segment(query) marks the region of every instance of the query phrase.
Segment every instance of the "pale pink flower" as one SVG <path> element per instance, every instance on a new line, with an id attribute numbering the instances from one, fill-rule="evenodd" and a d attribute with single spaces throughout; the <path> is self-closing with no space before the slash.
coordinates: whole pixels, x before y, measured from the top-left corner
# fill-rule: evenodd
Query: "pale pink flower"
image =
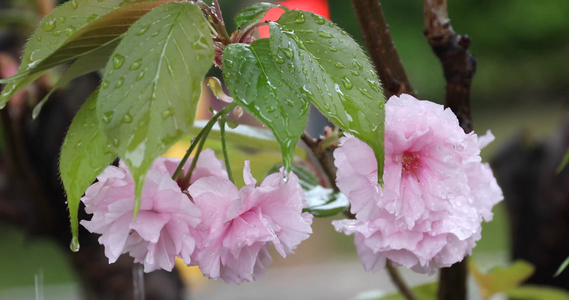
<path id="1" fill-rule="evenodd" d="M 246 185 L 239 190 L 229 179 L 220 177 L 207 177 L 197 180 L 188 190 L 194 202 L 202 212 L 202 222 L 198 227 L 201 239 L 197 246 L 197 261 L 203 274 L 211 278 L 221 278 L 229 283 L 239 283 L 245 281 L 254 281 L 265 273 L 263 264 L 271 263 L 271 258 L 267 250 L 269 245 L 273 244 L 278 252 L 284 257 L 292 252 L 300 242 L 306 239 L 311 232 L 312 215 L 301 212 L 305 206 L 304 193 L 295 174 L 290 173 L 288 181 L 284 181 L 283 172 L 268 175 L 259 187 L 255 187 L 256 181 L 251 175 L 248 161 L 246 161 L 243 174 Z"/>
<path id="2" fill-rule="evenodd" d="M 335 163 L 338 168 L 337 179 L 338 188 L 350 199 L 352 213 L 356 213 L 356 220 L 346 220 L 333 222 L 336 230 L 355 235 L 356 246 L 365 270 L 376 271 L 384 267 L 386 258 L 398 264 L 422 273 L 433 273 L 435 268 L 445 267 L 462 260 L 464 256 L 471 253 L 476 241 L 480 239 L 481 223 L 483 219 L 487 221 L 492 219 L 492 207 L 504 197 L 488 165 L 481 163 L 480 149 L 494 139 L 490 133 L 480 139 L 473 132 L 465 135 L 452 111 L 430 101 L 420 101 L 407 94 L 400 97 L 392 97 L 386 104 L 384 189 L 379 187 L 374 154 L 371 148 L 353 136 L 348 135 L 341 140 L 342 145 L 334 153 Z"/>
<path id="3" fill-rule="evenodd" d="M 90 221 L 82 220 L 81 224 L 91 232 L 102 234 L 98 241 L 105 246 L 105 254 L 111 263 L 115 262 L 122 253 L 129 253 L 136 262 L 144 264 L 144 271 L 149 272 L 159 269 L 172 270 L 176 255 L 190 265 L 196 242 L 192 231 L 200 222 L 200 211 L 184 193 L 171 177 L 179 163 L 180 159 L 157 158 L 146 177 L 141 198 L 141 203 L 137 217 L 133 221 L 134 189 L 134 182 L 128 169 L 124 163 L 120 162 L 119 167 L 109 166 L 97 177 L 98 181 L 89 187 L 81 200 L 85 203 L 87 213 L 94 214 Z M 201 153 L 192 177 L 193 182 L 204 176 L 227 176 L 222 162 L 215 158 L 213 150 L 206 150 Z M 191 160 L 186 163 L 185 167 L 189 167 Z"/>

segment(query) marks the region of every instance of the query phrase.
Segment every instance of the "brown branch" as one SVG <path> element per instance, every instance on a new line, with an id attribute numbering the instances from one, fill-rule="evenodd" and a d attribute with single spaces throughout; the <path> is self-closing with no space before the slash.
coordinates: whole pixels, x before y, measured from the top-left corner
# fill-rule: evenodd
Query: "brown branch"
<path id="1" fill-rule="evenodd" d="M 467 50 L 472 40 L 466 35 L 459 35 L 455 33 L 451 25 L 448 16 L 446 0 L 424 0 L 424 22 L 425 28 L 424 33 L 431 48 L 442 63 L 446 83 L 446 106 L 450 108 L 456 114 L 462 128 L 467 132 L 473 131 L 470 106 L 470 91 L 472 79 L 476 70 L 476 58 Z"/>
<path id="2" fill-rule="evenodd" d="M 381 5 L 378 0 L 352 0 L 352 5 L 364 39 L 377 73 L 382 83 L 384 89 L 384 93 L 387 98 L 393 95 L 399 95 L 403 93 L 414 95 L 416 94 L 410 84 L 391 36 L 388 25 L 382 10 Z"/>
<path id="3" fill-rule="evenodd" d="M 387 259 L 386 264 L 386 268 L 389 274 L 392 281 L 397 287 L 401 294 L 408 300 L 417 300 L 417 298 L 401 276 L 398 270 L 393 266 L 391 261 Z"/>
<path id="4" fill-rule="evenodd" d="M 468 133 L 473 130 L 470 105 L 470 92 L 472 80 L 476 70 L 476 61 L 474 56 L 467 51 L 471 41 L 468 36 L 455 34 L 448 17 L 447 0 L 424 0 L 424 33 L 430 46 L 442 64 L 446 83 L 446 104 L 456 115 L 463 130 Z M 441 269 L 438 299 L 443 300 L 459 300 L 466 299 L 467 257 L 462 261 L 448 268 Z"/>

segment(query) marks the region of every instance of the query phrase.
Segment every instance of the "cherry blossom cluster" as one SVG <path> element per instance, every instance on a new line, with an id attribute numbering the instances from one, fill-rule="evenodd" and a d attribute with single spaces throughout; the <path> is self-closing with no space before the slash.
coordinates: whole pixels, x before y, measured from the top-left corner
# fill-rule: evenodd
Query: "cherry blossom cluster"
<path id="1" fill-rule="evenodd" d="M 303 191 L 295 174 L 291 173 L 285 182 L 283 171 L 269 175 L 258 187 L 250 172 L 249 163 L 245 163 L 243 174 L 246 185 L 239 190 L 229 179 L 221 161 L 216 158 L 213 150 L 205 150 L 201 154 L 193 171 L 189 188 L 183 191 L 171 177 L 180 162 L 178 159 L 158 158 L 147 175 L 142 194 L 140 208 L 137 215 L 133 220 L 134 192 L 134 182 L 128 168 L 121 161 L 118 167 L 110 166 L 98 177 L 98 181 L 88 188 L 82 200 L 86 207 L 86 212 L 94 215 L 90 221 L 82 220 L 81 224 L 91 232 L 101 234 L 99 242 L 104 245 L 106 255 L 111 263 L 115 262 L 121 254 L 126 253 L 133 257 L 135 262 L 143 264 L 146 273 L 159 269 L 173 270 L 175 257 L 182 258 L 187 265 L 198 265 L 203 274 L 210 278 L 221 278 L 230 284 L 256 280 L 264 274 L 264 264 L 272 262 L 267 248 L 272 244 L 283 257 L 293 252 L 297 245 L 311 234 L 312 214 L 301 212 L 306 205 Z M 191 159 L 184 167 L 190 167 Z"/>
<path id="2" fill-rule="evenodd" d="M 386 104 L 385 141 L 385 163 L 382 188 L 378 182 L 375 156 L 371 148 L 353 136 L 348 135 L 341 139 L 341 146 L 334 152 L 338 187 L 350 200 L 352 213 L 356 215 L 356 220 L 333 221 L 336 230 L 349 234 L 354 234 L 357 251 L 366 271 L 376 272 L 384 268 L 387 259 L 417 272 L 433 274 L 436 268 L 447 267 L 461 260 L 469 254 L 481 236 L 481 222 L 492 220 L 492 207 L 504 198 L 488 164 L 481 163 L 480 150 L 494 139 L 490 132 L 481 138 L 473 133 L 464 133 L 452 111 L 432 102 L 419 100 L 405 94 L 400 97 L 392 97 Z"/>

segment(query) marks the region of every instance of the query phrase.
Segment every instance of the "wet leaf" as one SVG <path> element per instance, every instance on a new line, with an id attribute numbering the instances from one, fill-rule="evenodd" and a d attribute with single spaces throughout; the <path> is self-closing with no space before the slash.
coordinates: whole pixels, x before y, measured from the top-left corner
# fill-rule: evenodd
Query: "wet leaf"
<path id="1" fill-rule="evenodd" d="M 285 82 L 311 102 L 333 123 L 367 143 L 374 150 L 378 166 L 378 179 L 382 179 L 384 152 L 383 148 L 384 132 L 384 98 L 376 75 L 367 57 L 357 43 L 343 31 L 331 22 L 316 14 L 300 11 L 290 11 L 284 13 L 278 21 L 270 23 L 270 45 L 277 69 Z"/>
<path id="2" fill-rule="evenodd" d="M 73 237 L 76 239 L 78 234 L 78 224 L 77 215 L 80 199 L 86 190 L 100 173 L 113 161 L 116 156 L 111 150 L 107 137 L 102 131 L 95 111 L 98 91 L 94 91 L 89 97 L 75 116 L 64 140 L 61 151 L 59 168 L 61 177 L 67 196 L 67 203 L 69 210 Z"/>
<path id="3" fill-rule="evenodd" d="M 243 31 L 244 31 L 251 27 L 260 21 L 271 8 L 279 7 L 285 10 L 289 10 L 282 5 L 275 4 L 271 3 L 261 2 L 260 3 L 256 3 L 242 10 L 236 15 L 234 19 L 235 27 Z"/>
<path id="4" fill-rule="evenodd" d="M 18 73 L 12 77 L 0 81 L 7 84 L 0 96 L 0 109 L 14 95 L 43 74 L 46 70 L 79 57 L 106 45 L 121 37 L 134 22 L 152 9 L 169 1 L 157 1 L 145 2 L 141 0 L 71 0 L 58 7 L 41 22 L 38 28 L 30 38 L 26 46 Z"/>
<path id="5" fill-rule="evenodd" d="M 283 81 L 273 62 L 268 39 L 262 39 L 254 42 L 250 45 L 242 44 L 233 44 L 227 47 L 223 56 L 224 78 L 231 95 L 237 101 L 248 111 L 273 131 L 274 135 L 281 147 L 285 168 L 288 172 L 292 165 L 293 154 L 296 145 L 305 128 L 308 119 L 309 107 L 308 101 L 302 98 L 299 92 L 292 89 L 287 83 Z"/>
<path id="6" fill-rule="evenodd" d="M 114 41 L 83 56 L 76 60 L 65 72 L 49 92 L 34 108 L 32 116 L 35 120 L 39 114 L 43 106 L 48 100 L 52 93 L 58 89 L 66 85 L 75 78 L 98 70 L 104 68 L 108 59 L 118 44 L 118 41 Z"/>
<path id="7" fill-rule="evenodd" d="M 172 2 L 158 7 L 133 24 L 113 54 L 105 69 L 96 111 L 112 144 L 114 151 L 125 161 L 133 175 L 136 187 L 135 216 L 140 204 L 140 196 L 146 173 L 156 157 L 164 152 L 183 136 L 189 132 L 192 126 L 201 90 L 201 83 L 213 60 L 213 43 L 208 25 L 200 10 L 195 4 L 188 2 Z"/>
<path id="8" fill-rule="evenodd" d="M 556 172 L 559 174 L 566 166 L 569 162 L 569 149 L 568 149 L 563 158 L 562 161 L 558 167 L 557 166 Z"/>
<path id="9" fill-rule="evenodd" d="M 505 292 L 517 287 L 519 285 L 533 274 L 535 269 L 533 265 L 522 260 L 515 261 L 512 265 L 505 267 L 497 267 L 490 270 L 487 274 L 483 274 L 477 267 L 474 260 L 470 260 L 469 265 L 470 272 L 471 272 L 480 289 L 483 299 L 487 299 L 491 296 L 497 293 Z"/>

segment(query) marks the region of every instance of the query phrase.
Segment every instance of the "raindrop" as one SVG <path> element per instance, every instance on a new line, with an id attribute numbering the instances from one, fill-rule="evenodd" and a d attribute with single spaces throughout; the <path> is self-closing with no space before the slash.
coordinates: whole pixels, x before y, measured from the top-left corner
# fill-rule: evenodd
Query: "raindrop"
<path id="1" fill-rule="evenodd" d="M 292 59 L 294 56 L 294 54 L 292 50 L 288 48 L 283 48 L 282 50 L 289 59 Z"/>
<path id="2" fill-rule="evenodd" d="M 300 13 L 299 13 L 295 20 L 295 23 L 300 24 L 302 24 L 306 22 L 304 14 Z"/>
<path id="3" fill-rule="evenodd" d="M 77 0 L 73 0 L 69 2 L 71 3 L 70 4 L 73 9 L 77 9 L 78 7 Z"/>
<path id="4" fill-rule="evenodd" d="M 325 38 L 332 38 L 333 36 L 333 35 L 327 32 L 323 31 L 319 31 L 321 30 L 317 31 L 318 35 Z"/>
<path id="5" fill-rule="evenodd" d="M 145 71 L 141 71 L 136 78 L 137 81 L 143 78 L 145 74 Z"/>
<path id="6" fill-rule="evenodd" d="M 140 68 L 142 61 L 142 59 L 139 59 L 133 63 L 130 67 L 129 69 L 132 70 L 136 70 Z"/>
<path id="7" fill-rule="evenodd" d="M 115 87 L 115 88 L 119 88 L 123 85 L 124 81 L 124 77 L 122 77 L 116 82 Z"/>
<path id="8" fill-rule="evenodd" d="M 280 63 L 278 64 L 283 64 L 284 62 L 283 58 L 279 56 L 275 56 L 274 58 L 275 62 Z"/>
<path id="9" fill-rule="evenodd" d="M 325 21 L 323 17 L 316 15 L 314 15 L 314 20 L 315 18 L 316 23 L 321 25 L 325 23 Z"/>
<path id="10" fill-rule="evenodd" d="M 162 119 L 165 120 L 169 118 L 169 117 L 173 115 L 173 111 L 172 108 L 170 108 L 166 109 L 166 110 L 162 112 Z"/>
<path id="11" fill-rule="evenodd" d="M 148 26 L 144 26 L 135 34 L 139 36 L 142 35 L 147 32 L 150 27 L 150 25 L 146 25 Z"/>
<path id="12" fill-rule="evenodd" d="M 116 69 L 120 68 L 123 64 L 125 59 L 124 56 L 121 55 L 117 53 L 113 56 L 112 61 L 114 69 Z"/>
<path id="13" fill-rule="evenodd" d="M 270 106 L 267 108 L 267 112 L 271 113 L 276 111 L 276 107 L 272 106 Z"/>
<path id="14" fill-rule="evenodd" d="M 361 75 L 360 74 L 359 72 L 353 70 L 351 71 L 352 75 L 357 76 Z"/>
<path id="15" fill-rule="evenodd" d="M 244 112 L 243 108 L 242 106 L 238 106 L 233 109 L 233 115 L 237 118 L 239 118 L 243 116 Z"/>
<path id="16" fill-rule="evenodd" d="M 89 105 L 89 109 L 91 110 L 95 110 L 96 108 L 96 106 L 97 102 L 95 101 L 91 101 L 91 103 Z"/>
<path id="17" fill-rule="evenodd" d="M 288 182 L 289 178 L 289 171 L 288 173 L 285 169 L 283 172 L 283 182 L 286 183 Z"/>
<path id="18" fill-rule="evenodd" d="M 102 82 L 101 87 L 104 89 L 108 87 L 109 86 L 109 82 L 105 80 L 105 81 Z"/>
<path id="19" fill-rule="evenodd" d="M 87 20 L 87 23 L 89 23 L 95 20 L 99 17 L 97 14 L 92 14 L 87 18 L 86 22 Z"/>
<path id="20" fill-rule="evenodd" d="M 329 49 L 331 52 L 337 52 L 338 50 L 338 49 L 332 46 L 330 46 Z"/>
<path id="21" fill-rule="evenodd" d="M 111 145 L 106 145 L 104 149 L 104 154 L 109 154 L 113 153 L 113 149 Z"/>
<path id="22" fill-rule="evenodd" d="M 61 16 L 56 19 L 61 23 L 64 23 L 66 19 L 64 19 L 66 18 Z"/>
<path id="23" fill-rule="evenodd" d="M 73 237 L 71 241 L 70 246 L 71 251 L 76 252 L 78 252 L 80 248 L 80 246 L 79 241 L 77 237 Z"/>
<path id="24" fill-rule="evenodd" d="M 358 89 L 360 92 L 361 93 L 371 99 L 373 99 L 373 96 L 369 93 L 367 89 L 362 88 L 358 88 Z"/>
<path id="25" fill-rule="evenodd" d="M 337 62 L 336 61 L 335 66 L 340 69 L 346 68 L 345 67 L 345 65 L 341 64 L 343 63 Z"/>
<path id="26" fill-rule="evenodd" d="M 344 76 L 342 79 L 343 84 L 346 89 L 351 90 L 353 86 L 353 85 L 350 80 L 346 77 Z"/>
<path id="27" fill-rule="evenodd" d="M 119 139 L 115 138 L 113 140 L 113 145 L 116 147 L 118 147 L 120 143 Z"/>
<path id="28" fill-rule="evenodd" d="M 42 25 L 42 29 L 44 29 L 46 31 L 52 31 L 56 26 L 56 20 L 54 19 L 48 19 L 50 20 L 46 20 Z"/>
<path id="29" fill-rule="evenodd" d="M 108 111 L 104 113 L 103 114 L 103 122 L 107 124 L 109 124 L 110 123 L 114 113 L 113 111 Z"/>
<path id="30" fill-rule="evenodd" d="M 76 28 L 72 26 L 68 26 L 70 27 L 65 28 L 64 32 L 67 36 L 71 36 L 76 30 Z"/>
<path id="31" fill-rule="evenodd" d="M 123 117 L 123 122 L 126 123 L 131 123 L 133 121 L 133 117 L 128 113 L 126 113 Z"/>

